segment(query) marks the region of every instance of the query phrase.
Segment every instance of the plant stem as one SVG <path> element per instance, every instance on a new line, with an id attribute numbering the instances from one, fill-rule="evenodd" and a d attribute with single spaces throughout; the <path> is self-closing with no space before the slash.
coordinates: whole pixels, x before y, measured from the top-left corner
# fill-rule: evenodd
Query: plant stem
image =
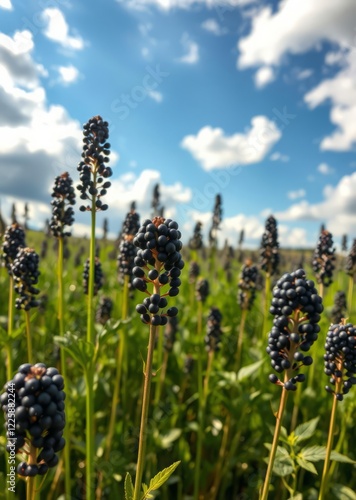
<path id="1" fill-rule="evenodd" d="M 27 477 L 26 480 L 26 500 L 36 500 L 37 495 L 36 490 L 36 476 L 32 477 Z M 29 447 L 30 445 L 30 450 L 28 460 L 28 464 L 36 464 L 36 449 L 30 442 Z"/>
<path id="2" fill-rule="evenodd" d="M 327 486 L 329 475 L 330 458 L 333 442 L 336 416 L 337 402 L 335 395 L 334 394 L 333 402 L 330 419 L 329 429 L 325 460 L 324 465 L 320 490 L 318 500 L 323 500 L 327 491 Z M 335 392 L 339 392 L 341 383 L 337 381 Z"/>
<path id="3" fill-rule="evenodd" d="M 262 332 L 263 338 L 264 340 L 267 336 L 267 325 L 269 308 L 270 296 L 270 282 L 271 278 L 270 273 L 268 270 L 266 273 L 265 286 L 265 290 L 264 299 L 265 297 L 264 305 L 263 326 Z"/>
<path id="4" fill-rule="evenodd" d="M 202 303 L 200 300 L 198 310 L 197 336 L 198 342 L 197 374 L 198 378 L 198 413 L 197 417 L 198 423 L 197 442 L 196 447 L 195 472 L 194 477 L 194 494 L 193 496 L 194 500 L 198 500 L 199 496 L 200 476 L 201 461 L 203 437 L 204 419 L 205 402 L 203 386 L 202 365 L 202 338 Z"/>
<path id="5" fill-rule="evenodd" d="M 9 292 L 8 315 L 8 325 L 7 329 L 8 337 L 8 341 L 6 346 L 7 350 L 7 381 L 12 379 L 13 366 L 12 365 L 12 336 L 14 317 L 14 289 L 13 278 L 14 277 L 10 276 L 9 281 Z"/>
<path id="6" fill-rule="evenodd" d="M 90 360 L 85 372 L 86 388 L 86 500 L 92 500 L 94 497 L 94 460 L 95 454 L 94 431 L 94 371 L 93 360 Z M 95 247 L 96 243 L 95 238 L 96 216 L 96 197 L 94 194 L 92 198 L 91 215 L 91 232 L 90 245 L 89 268 L 88 303 L 87 330 L 87 342 L 93 346 L 95 339 L 94 316 L 94 290 L 95 268 Z M 93 169 L 93 185 L 96 186 L 96 165 Z"/>
<path id="7" fill-rule="evenodd" d="M 324 298 L 324 285 L 321 281 L 321 283 L 319 283 L 319 294 L 322 299 Z"/>
<path id="8" fill-rule="evenodd" d="M 204 387 L 203 391 L 204 395 L 204 400 L 206 401 L 208 394 L 209 379 L 210 377 L 211 371 L 214 355 L 214 350 L 210 350 L 208 356 L 208 363 L 204 381 Z"/>
<path id="9" fill-rule="evenodd" d="M 28 355 L 28 362 L 33 365 L 32 343 L 31 333 L 30 322 L 30 312 L 28 311 L 24 311 L 25 315 L 26 329 L 27 345 Z"/>
<path id="10" fill-rule="evenodd" d="M 223 464 L 230 432 L 231 415 L 228 411 L 226 418 L 223 430 L 223 434 L 221 444 L 219 451 L 218 463 L 217 464 L 214 476 L 214 481 L 212 486 L 210 490 L 210 500 L 215 500 L 217 496 L 221 480 Z"/>
<path id="11" fill-rule="evenodd" d="M 242 312 L 239 330 L 238 341 L 237 345 L 236 360 L 236 371 L 238 371 L 240 367 L 241 357 L 242 351 L 243 337 L 245 322 L 246 321 L 247 309 L 243 309 Z"/>
<path id="12" fill-rule="evenodd" d="M 58 249 L 58 308 L 59 334 L 62 338 L 65 332 L 64 323 L 64 295 L 63 272 L 63 249 L 64 247 L 63 236 L 58 239 L 59 244 Z M 63 432 L 66 443 L 63 453 L 64 455 L 65 500 L 70 500 L 71 496 L 70 451 L 70 432 L 69 425 L 66 425 Z M 67 369 L 65 351 L 61 347 L 60 351 L 61 371 L 64 380 L 64 384 L 68 389 L 69 385 L 67 375 Z"/>
<path id="13" fill-rule="evenodd" d="M 288 392 L 283 386 L 278 412 L 276 418 L 276 423 L 274 435 L 271 449 L 270 453 L 268 466 L 262 493 L 261 500 L 267 500 L 268 496 L 268 492 L 271 479 L 274 462 L 277 449 L 278 443 L 282 422 L 283 415 L 286 405 Z M 285 378 L 285 382 L 289 379 L 286 371 Z"/>
<path id="14" fill-rule="evenodd" d="M 164 383 L 165 378 L 167 369 L 169 353 L 166 349 L 164 352 L 162 367 L 161 372 L 160 370 L 160 375 L 158 383 L 156 387 L 155 397 L 154 404 L 156 406 L 159 404 L 162 392 L 162 388 Z"/>
<path id="15" fill-rule="evenodd" d="M 352 274 L 350 277 L 349 275 L 348 292 L 348 306 L 349 316 L 351 316 L 352 310 L 353 291 L 354 285 L 354 277 Z"/>
<path id="16" fill-rule="evenodd" d="M 141 494 L 141 488 L 144 464 L 145 462 L 145 453 L 147 433 L 147 423 L 150 398 L 150 394 L 152 375 L 152 364 L 155 340 L 156 336 L 157 326 L 150 325 L 150 331 L 148 349 L 147 358 L 145 367 L 144 380 L 143 397 L 141 419 L 139 441 L 139 445 L 135 483 L 134 492 L 134 500 L 140 500 Z"/>

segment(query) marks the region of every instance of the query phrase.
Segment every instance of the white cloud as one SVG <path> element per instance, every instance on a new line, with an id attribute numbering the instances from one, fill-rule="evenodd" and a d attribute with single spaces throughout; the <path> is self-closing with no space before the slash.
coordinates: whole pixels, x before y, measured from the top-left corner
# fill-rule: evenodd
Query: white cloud
<path id="1" fill-rule="evenodd" d="M 188 9 L 194 5 L 202 5 L 211 8 L 215 8 L 220 7 L 228 11 L 235 7 L 246 5 L 255 1 L 256 0 L 117 0 L 118 2 L 126 7 L 141 10 L 153 6 L 165 11 L 168 11 L 174 8 Z"/>
<path id="2" fill-rule="evenodd" d="M 48 8 L 43 11 L 43 18 L 47 23 L 44 33 L 46 37 L 60 44 L 64 47 L 76 50 L 80 50 L 84 48 L 84 43 L 83 39 L 79 36 L 71 36 L 69 33 L 69 28 L 65 18 L 62 12 L 57 8 Z"/>
<path id="3" fill-rule="evenodd" d="M 207 126 L 201 128 L 197 135 L 191 135 L 184 137 L 181 143 L 181 147 L 188 150 L 193 156 L 202 166 L 206 170 L 211 170 L 215 168 L 222 168 L 236 164 L 245 165 L 257 163 L 263 160 L 273 146 L 281 138 L 281 132 L 273 121 L 264 116 L 255 116 L 251 121 L 251 127 L 244 133 L 237 133 L 227 137 L 221 128 L 214 128 Z"/>
<path id="4" fill-rule="evenodd" d="M 343 234 L 356 234 L 356 199 L 355 195 L 356 189 L 356 171 L 353 174 L 342 177 L 336 186 L 325 186 L 323 193 L 323 201 L 315 204 L 311 204 L 305 200 L 290 206 L 286 211 L 280 212 L 275 214 L 277 220 L 286 221 L 305 220 L 324 221 L 329 229 L 334 235 L 339 236 Z"/>
<path id="5" fill-rule="evenodd" d="M 294 200 L 300 198 L 304 198 L 306 195 L 306 191 L 303 189 L 298 189 L 300 190 L 291 191 L 287 193 L 288 198 Z"/>
<path id="6" fill-rule="evenodd" d="M 12 10 L 13 8 L 11 1 L 12 0 L 0 0 L 0 8 L 2 8 L 6 10 Z"/>
<path id="7" fill-rule="evenodd" d="M 201 27 L 205 30 L 217 36 L 220 36 L 226 34 L 227 32 L 226 28 L 221 27 L 219 23 L 213 18 L 209 18 L 202 23 Z"/>
<path id="8" fill-rule="evenodd" d="M 255 77 L 255 84 L 257 88 L 262 88 L 266 85 L 271 82 L 275 79 L 275 73 L 272 67 L 268 66 L 263 66 L 256 72 Z"/>
<path id="9" fill-rule="evenodd" d="M 285 155 L 277 151 L 272 154 L 271 155 L 269 158 L 271 161 L 275 161 L 288 162 L 290 159 L 288 155 Z"/>
<path id="10" fill-rule="evenodd" d="M 185 51 L 185 54 L 179 58 L 177 60 L 182 63 L 189 64 L 195 64 L 198 62 L 199 58 L 199 48 L 198 44 L 191 39 L 187 33 L 183 33 L 181 40 L 181 43 Z"/>
<path id="11" fill-rule="evenodd" d="M 334 173 L 334 169 L 327 164 L 325 163 L 321 163 L 317 168 L 318 172 L 319 172 L 324 175 L 329 175 Z"/>
<path id="12" fill-rule="evenodd" d="M 313 75 L 313 70 L 311 69 L 303 69 L 305 70 L 301 70 L 297 75 L 297 79 L 299 80 L 303 80 L 308 78 Z"/>
<path id="13" fill-rule="evenodd" d="M 66 85 L 73 83 L 78 80 L 79 76 L 79 72 L 77 68 L 72 65 L 68 65 L 70 66 L 59 66 L 58 70 L 60 77 L 60 82 Z"/>
<path id="14" fill-rule="evenodd" d="M 163 98 L 163 94 L 161 92 L 153 90 L 151 90 L 151 89 L 147 91 L 147 95 L 152 99 L 158 103 L 162 102 Z"/>

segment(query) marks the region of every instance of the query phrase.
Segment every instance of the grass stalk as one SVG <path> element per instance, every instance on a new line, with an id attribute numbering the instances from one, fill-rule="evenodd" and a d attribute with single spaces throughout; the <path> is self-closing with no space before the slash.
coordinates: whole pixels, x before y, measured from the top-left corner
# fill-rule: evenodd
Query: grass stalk
<path id="1" fill-rule="evenodd" d="M 197 371 L 198 383 L 198 413 L 197 417 L 198 423 L 198 427 L 196 449 L 194 483 L 194 492 L 193 496 L 194 500 L 199 500 L 200 476 L 202 450 L 204 427 L 204 421 L 205 401 L 203 385 L 202 364 L 202 303 L 200 300 L 198 310 L 197 334 L 198 344 Z"/>
<path id="2" fill-rule="evenodd" d="M 354 281 L 354 277 L 352 274 L 350 277 L 349 275 L 348 292 L 348 311 L 350 317 L 352 313 L 353 295 Z"/>
<path id="3" fill-rule="evenodd" d="M 270 300 L 270 290 L 271 276 L 269 271 L 267 271 L 266 274 L 265 282 L 264 301 L 264 307 L 263 322 L 262 335 L 264 340 L 267 336 L 268 330 L 267 326 L 269 310 Z"/>
<path id="4" fill-rule="evenodd" d="M 243 340 L 243 336 L 245 324 L 247 314 L 247 310 L 246 308 L 242 310 L 242 312 L 239 330 L 237 346 L 236 357 L 236 371 L 238 371 L 240 367 L 241 361 L 242 350 Z"/>
<path id="5" fill-rule="evenodd" d="M 8 339 L 6 347 L 7 355 L 7 362 L 6 366 L 7 372 L 7 381 L 12 379 L 13 368 L 12 347 L 12 335 L 14 319 L 14 287 L 13 278 L 11 275 L 9 278 L 9 291 L 8 314 L 8 320 L 7 331 Z"/>
<path id="6" fill-rule="evenodd" d="M 30 318 L 30 312 L 28 311 L 24 311 L 25 315 L 26 331 L 27 344 L 28 358 L 28 362 L 33 365 L 33 360 L 32 341 L 31 335 Z"/>

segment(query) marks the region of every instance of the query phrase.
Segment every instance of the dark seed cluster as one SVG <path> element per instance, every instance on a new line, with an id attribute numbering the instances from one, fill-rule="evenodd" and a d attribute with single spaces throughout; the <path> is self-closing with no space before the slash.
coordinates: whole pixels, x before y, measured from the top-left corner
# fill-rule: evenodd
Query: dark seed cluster
<path id="1" fill-rule="evenodd" d="M 19 249 L 26 246 L 25 237 L 25 233 L 21 226 L 16 222 L 7 227 L 4 234 L 4 241 L 2 247 L 2 256 L 5 262 L 5 265 L 8 271 L 11 276 L 12 270 L 11 268 Z"/>
<path id="2" fill-rule="evenodd" d="M 297 372 L 302 365 L 310 365 L 313 361 L 312 357 L 304 355 L 317 339 L 320 328 L 318 324 L 323 307 L 321 298 L 318 294 L 313 281 L 306 279 L 306 274 L 302 268 L 290 274 L 284 274 L 277 282 L 273 290 L 273 297 L 270 312 L 275 316 L 272 329 L 269 333 L 267 352 L 271 359 L 271 365 L 277 373 L 287 372 L 285 379 L 282 383 L 274 373 L 269 376 L 270 381 L 284 386 L 285 390 L 296 390 L 296 383 L 304 381 L 305 375 L 297 373 L 293 376 L 292 372 Z"/>
<path id="3" fill-rule="evenodd" d="M 210 293 L 210 288 L 208 280 L 201 278 L 196 282 L 195 293 L 197 302 L 198 301 L 205 302 Z"/>
<path id="4" fill-rule="evenodd" d="M 39 256 L 33 249 L 26 247 L 20 248 L 12 265 L 12 272 L 14 279 L 14 289 L 19 295 L 15 301 L 15 307 L 18 309 L 23 309 L 27 311 L 34 307 L 38 307 L 38 301 L 34 298 L 40 291 L 33 286 L 37 284 L 40 273 L 38 268 L 39 264 Z"/>
<path id="5" fill-rule="evenodd" d="M 111 314 L 113 307 L 113 302 L 111 298 L 107 297 L 101 297 L 99 303 L 98 308 L 96 312 L 96 322 L 105 325 L 106 322 L 111 318 Z"/>
<path id="6" fill-rule="evenodd" d="M 30 454 L 30 446 L 36 450 L 36 457 L 31 456 L 31 463 L 23 461 L 18 464 L 17 471 L 20 476 L 33 476 L 46 474 L 49 468 L 56 466 L 59 460 L 56 454 L 64 448 L 65 442 L 63 435 L 63 430 L 65 426 L 65 398 L 63 377 L 59 373 L 57 369 L 52 367 L 48 368 L 42 362 L 34 365 L 28 364 L 21 365 L 11 381 L 7 382 L 4 387 L 4 391 L 0 397 L 1 405 L 5 415 L 8 442 L 10 447 L 15 447 L 16 453 Z M 14 413 L 16 425 L 15 432 L 8 430 L 8 417 Z"/>
<path id="7" fill-rule="evenodd" d="M 222 212 L 223 214 L 222 205 L 222 198 L 220 194 L 217 194 L 215 198 L 215 202 L 213 211 L 212 224 L 211 228 L 209 232 L 209 242 L 211 246 L 215 245 L 217 241 L 217 233 L 220 228 L 220 226 L 222 219 Z"/>
<path id="8" fill-rule="evenodd" d="M 140 219 L 139 214 L 134 210 L 136 209 L 131 209 L 127 214 L 124 221 L 122 230 L 122 234 L 125 235 L 130 235 L 135 236 L 138 231 L 140 227 Z"/>
<path id="9" fill-rule="evenodd" d="M 333 324 L 337 324 L 341 322 L 342 318 L 345 318 L 347 313 L 347 305 L 346 296 L 345 292 L 341 291 L 337 291 L 334 297 L 334 305 L 331 311 L 331 316 L 332 322 Z"/>
<path id="10" fill-rule="evenodd" d="M 189 240 L 189 241 L 188 245 L 190 249 L 195 250 L 199 250 L 203 245 L 203 239 L 201 231 L 202 225 L 202 223 L 198 221 L 195 226 L 194 229 L 193 235 Z"/>
<path id="11" fill-rule="evenodd" d="M 238 286 L 239 290 L 238 295 L 238 302 L 242 309 L 246 309 L 250 310 L 252 306 L 255 299 L 256 293 L 257 284 L 258 272 L 257 266 L 253 264 L 251 259 L 247 259 L 241 270 L 240 275 Z"/>
<path id="12" fill-rule="evenodd" d="M 101 116 L 95 116 L 88 121 L 83 127 L 83 151 L 82 156 L 83 160 L 79 164 L 77 169 L 80 173 L 80 184 L 76 187 L 80 192 L 80 199 L 92 201 L 95 197 L 95 211 L 103 211 L 108 209 L 108 205 L 102 203 L 101 197 L 105 195 L 111 183 L 105 179 L 112 177 L 112 170 L 107 164 L 109 161 L 110 149 L 110 145 L 107 141 L 109 135 L 108 122 L 102 120 Z M 89 211 L 92 209 L 91 205 L 83 205 L 79 207 L 81 211 Z"/>
<path id="13" fill-rule="evenodd" d="M 122 284 L 124 276 L 129 276 L 131 285 L 133 277 L 132 273 L 134 266 L 134 260 L 137 253 L 137 249 L 133 242 L 133 235 L 126 235 L 121 241 L 119 248 L 119 252 L 117 260 L 118 265 L 119 279 Z"/>
<path id="14" fill-rule="evenodd" d="M 98 291 L 102 288 L 103 284 L 103 274 L 102 270 L 101 263 L 98 257 L 95 257 L 94 283 L 94 295 L 97 295 Z M 88 295 L 89 285 L 90 262 L 89 257 L 84 264 L 83 279 L 83 283 L 84 293 Z"/>
<path id="15" fill-rule="evenodd" d="M 279 252 L 278 234 L 277 223 L 276 219 L 272 215 L 266 220 L 265 227 L 265 231 L 262 236 L 261 244 L 260 249 L 260 253 L 261 269 L 262 269 L 271 276 L 277 273 L 280 259 Z"/>
<path id="16" fill-rule="evenodd" d="M 317 278 L 318 283 L 322 283 L 326 287 L 332 283 L 332 277 L 335 267 L 334 263 L 335 259 L 335 249 L 333 246 L 333 240 L 332 235 L 328 230 L 323 230 L 320 235 L 314 254 L 312 264 L 314 272 Z"/>
<path id="17" fill-rule="evenodd" d="M 207 321 L 207 333 L 204 339 L 205 343 L 205 347 L 208 352 L 212 351 L 216 352 L 220 349 L 219 345 L 221 341 L 221 328 L 222 314 L 218 308 L 211 308 Z"/>
<path id="18" fill-rule="evenodd" d="M 166 324 L 168 317 L 176 316 L 178 312 L 177 307 L 170 307 L 165 312 L 161 311 L 167 307 L 167 296 L 173 297 L 178 295 L 181 282 L 179 277 L 184 266 L 180 252 L 182 248 L 181 235 L 176 221 L 155 216 L 152 221 L 147 219 L 140 228 L 133 241 L 134 245 L 138 248 L 137 255 L 134 260 L 135 267 L 133 269 L 133 286 L 138 290 L 144 292 L 148 295 L 141 304 L 136 305 L 136 310 L 141 316 L 141 321 L 157 326 Z M 151 294 L 146 286 L 153 283 L 156 293 Z M 169 288 L 165 293 L 161 293 L 162 289 L 166 284 Z"/>
<path id="19" fill-rule="evenodd" d="M 354 239 L 353 242 L 352 246 L 348 255 L 346 261 L 345 269 L 348 275 L 353 276 L 355 276 L 356 272 L 356 239 Z"/>
<path id="20" fill-rule="evenodd" d="M 189 282 L 193 285 L 196 281 L 200 273 L 200 267 L 198 263 L 194 261 L 192 262 L 191 263 L 189 269 Z"/>
<path id="21" fill-rule="evenodd" d="M 324 388 L 329 392 L 335 394 L 336 400 L 343 401 L 343 395 L 347 394 L 353 385 L 356 385 L 356 326 L 345 322 L 338 324 L 332 324 L 327 334 L 325 346 L 324 365 L 324 373 L 330 377 L 330 383 L 334 388 L 327 386 Z"/>
<path id="22" fill-rule="evenodd" d="M 75 203 L 75 192 L 72 184 L 73 182 L 67 171 L 61 175 L 56 177 L 52 193 L 51 195 L 53 199 L 51 202 L 52 208 L 52 217 L 50 223 L 50 229 L 54 237 L 70 236 L 71 235 L 70 231 L 64 231 L 65 226 L 71 226 L 74 221 L 74 212 L 72 207 Z"/>

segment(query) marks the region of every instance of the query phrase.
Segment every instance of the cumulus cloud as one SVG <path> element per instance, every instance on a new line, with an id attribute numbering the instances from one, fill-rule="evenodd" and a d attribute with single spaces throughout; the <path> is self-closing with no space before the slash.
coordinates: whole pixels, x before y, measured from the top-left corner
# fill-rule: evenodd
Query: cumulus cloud
<path id="1" fill-rule="evenodd" d="M 59 8 L 46 8 L 43 13 L 43 18 L 47 24 L 44 30 L 44 35 L 51 40 L 58 43 L 64 47 L 75 50 L 79 50 L 83 49 L 84 45 L 83 39 L 79 36 L 73 36 L 69 34 L 69 27 L 67 23 L 64 15 Z"/>
<path id="2" fill-rule="evenodd" d="M 200 5 L 212 8 L 220 7 L 229 10 L 235 7 L 246 5 L 255 1 L 253 0 L 117 0 L 119 4 L 121 4 L 129 8 L 140 10 L 150 7 L 156 7 L 162 10 L 167 11 L 176 8 L 188 9 L 195 5 Z"/>
<path id="3" fill-rule="evenodd" d="M 213 18 L 209 18 L 202 23 L 202 28 L 210 33 L 215 34 L 213 35 L 220 36 L 226 34 L 227 32 L 226 28 L 224 28 Z"/>
<path id="4" fill-rule="evenodd" d="M 13 8 L 11 1 L 12 0 L 0 0 L 0 8 L 7 10 L 12 10 Z"/>
<path id="5" fill-rule="evenodd" d="M 319 172 L 324 175 L 329 175 L 334 173 L 334 169 L 327 164 L 325 163 L 321 163 L 317 168 L 318 172 Z"/>
<path id="6" fill-rule="evenodd" d="M 262 88 L 266 85 L 271 82 L 275 79 L 275 73 L 272 67 L 268 66 L 263 66 L 256 72 L 255 77 L 255 84 L 257 88 Z"/>
<path id="7" fill-rule="evenodd" d="M 78 80 L 79 76 L 79 72 L 77 68 L 72 65 L 68 65 L 70 66 L 61 66 L 58 68 L 59 76 L 59 82 L 65 85 L 68 85 Z"/>
<path id="8" fill-rule="evenodd" d="M 158 103 L 162 102 L 163 98 L 163 94 L 161 92 L 154 90 L 149 89 L 147 92 L 147 95 L 152 99 Z"/>
<path id="9" fill-rule="evenodd" d="M 320 221 L 325 221 L 328 228 L 331 232 L 337 236 L 344 234 L 356 234 L 356 199 L 355 195 L 356 185 L 356 173 L 342 177 L 336 186 L 325 186 L 323 193 L 323 202 L 312 204 L 305 200 L 290 206 L 286 211 L 276 213 L 276 219 L 283 221 L 309 220 Z"/>
<path id="10" fill-rule="evenodd" d="M 287 162 L 290 160 L 289 156 L 276 151 L 268 158 L 272 161 L 276 161 Z"/>
<path id="11" fill-rule="evenodd" d="M 207 126 L 201 128 L 197 135 L 189 135 L 183 138 L 180 146 L 189 151 L 205 170 L 211 170 L 215 168 L 224 168 L 228 166 L 239 164 L 246 165 L 257 163 L 263 160 L 273 146 L 281 137 L 281 133 L 274 121 L 270 120 L 264 116 L 255 116 L 251 121 L 251 127 L 244 133 L 236 133 L 227 137 L 221 128 L 214 128 Z"/>
<path id="12" fill-rule="evenodd" d="M 177 60 L 182 63 L 189 64 L 195 64 L 198 62 L 199 58 L 199 47 L 197 43 L 193 41 L 187 33 L 182 34 L 181 43 L 185 52 L 185 54 L 179 58 Z"/>
<path id="13" fill-rule="evenodd" d="M 300 190 L 291 191 L 287 193 L 288 198 L 294 200 L 294 199 L 303 198 L 306 196 L 306 191 L 303 189 L 298 189 Z"/>

